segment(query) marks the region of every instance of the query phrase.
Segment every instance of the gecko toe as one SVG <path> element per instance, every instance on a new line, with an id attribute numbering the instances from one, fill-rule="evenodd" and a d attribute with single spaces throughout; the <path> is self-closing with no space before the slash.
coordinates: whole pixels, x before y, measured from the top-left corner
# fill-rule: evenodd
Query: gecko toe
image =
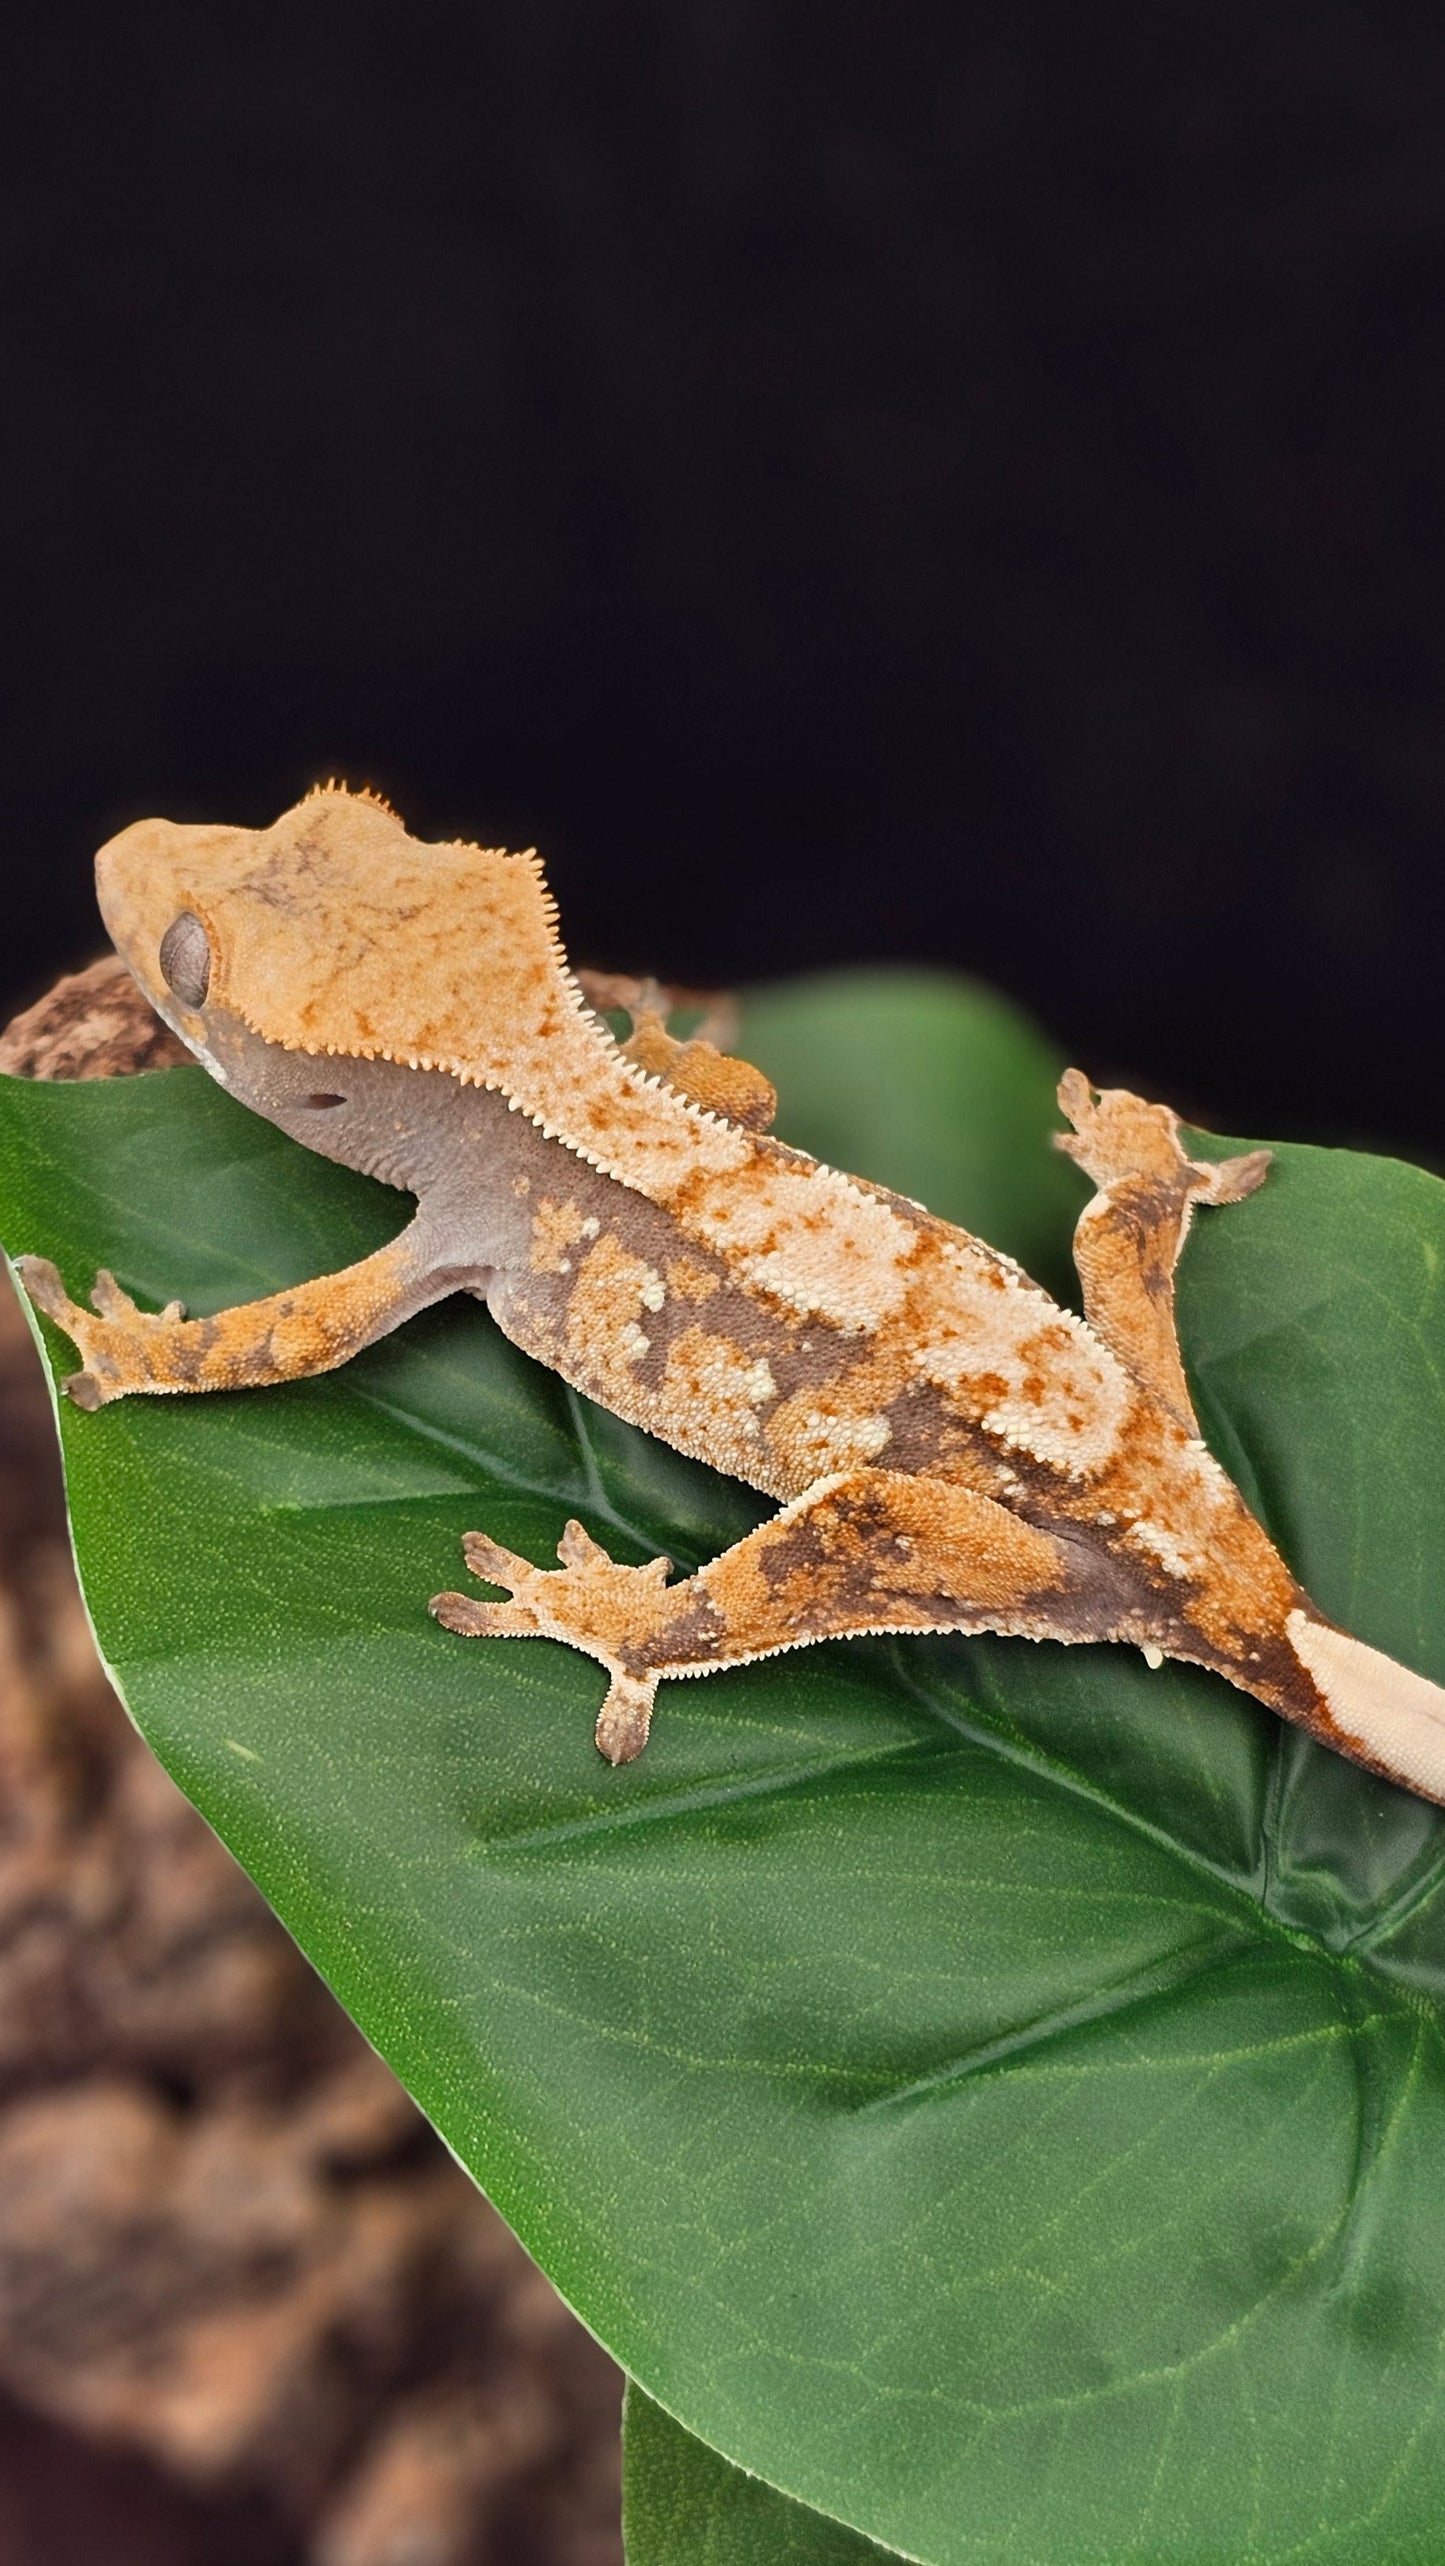
<path id="1" fill-rule="evenodd" d="M 1205 1171 L 1207 1182 L 1198 1189 L 1206 1201 L 1216 1205 L 1230 1204 L 1242 1200 L 1264 1183 L 1272 1164 L 1273 1151 L 1261 1149 L 1221 1162 L 1210 1163 Z"/>
<path id="2" fill-rule="evenodd" d="M 510 1551 L 481 1532 L 468 1532 L 463 1537 L 462 1546 L 465 1563 L 472 1574 L 490 1583 L 514 1588 L 524 1584 L 538 1574 L 533 1564 Z"/>
<path id="3" fill-rule="evenodd" d="M 1059 1107 L 1076 1132 L 1081 1132 L 1085 1123 L 1092 1118 L 1096 1109 L 1095 1092 L 1091 1082 L 1083 1072 L 1076 1068 L 1069 1068 L 1063 1075 L 1056 1090 Z"/>
<path id="4" fill-rule="evenodd" d="M 50 1259 L 23 1254 L 15 1260 L 16 1270 L 27 1294 L 34 1306 L 57 1323 L 64 1325 L 68 1315 L 74 1315 L 74 1309 L 57 1268 Z"/>
<path id="5" fill-rule="evenodd" d="M 443 1627 L 459 1636 L 476 1637 L 539 1636 L 536 1617 L 523 1605 L 489 1603 L 454 1592 L 444 1592 L 431 1597 L 428 1608 L 431 1614 Z"/>
<path id="6" fill-rule="evenodd" d="M 121 1320 L 137 1316 L 137 1308 L 133 1299 L 118 1283 L 109 1269 L 101 1268 L 96 1274 L 90 1297 L 94 1309 L 101 1316 L 109 1320 Z"/>
<path id="7" fill-rule="evenodd" d="M 557 1558 L 566 1567 L 580 1570 L 596 1563 L 611 1563 L 609 1555 L 587 1532 L 581 1523 L 575 1519 L 569 1519 L 557 1547 Z"/>
<path id="8" fill-rule="evenodd" d="M 595 1742 L 602 1755 L 615 1766 L 637 1759 L 648 1741 L 657 1678 L 641 1678 L 620 1673 L 614 1674 L 596 1726 Z"/>

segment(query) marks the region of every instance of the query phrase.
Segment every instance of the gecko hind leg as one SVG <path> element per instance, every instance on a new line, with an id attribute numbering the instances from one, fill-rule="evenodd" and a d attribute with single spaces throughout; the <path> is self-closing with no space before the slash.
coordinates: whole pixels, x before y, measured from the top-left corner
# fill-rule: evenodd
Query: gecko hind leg
<path id="1" fill-rule="evenodd" d="M 1194 1435 L 1198 1432 L 1175 1329 L 1174 1274 L 1196 1203 L 1215 1205 L 1239 1201 L 1263 1183 L 1271 1153 L 1259 1150 L 1222 1162 L 1193 1161 L 1182 1148 L 1177 1114 L 1122 1090 L 1096 1091 L 1080 1071 L 1071 1068 L 1059 1084 L 1059 1104 L 1074 1129 L 1055 1135 L 1056 1146 L 1074 1158 L 1099 1188 L 1076 1223 L 1074 1252 L 1088 1323 L 1142 1384 Z"/>
<path id="2" fill-rule="evenodd" d="M 823 1638 L 886 1631 L 989 1630 L 1074 1640 L 1116 1636 L 1128 1617 L 1127 1604 L 1111 1589 L 1108 1568 L 966 1487 L 907 1474 L 867 1470 L 822 1480 L 710 1564 L 671 1587 L 665 1558 L 632 1568 L 615 1562 L 574 1522 L 558 1547 L 562 1570 L 541 1570 L 478 1533 L 466 1536 L 463 1553 L 473 1574 L 510 1590 L 511 1601 L 496 1605 L 451 1592 L 433 1597 L 430 1609 L 443 1626 L 464 1636 L 549 1636 L 599 1659 L 611 1680 L 597 1728 L 597 1745 L 613 1764 L 633 1759 L 645 1745 L 657 1683 L 669 1677 L 707 1674 Z"/>

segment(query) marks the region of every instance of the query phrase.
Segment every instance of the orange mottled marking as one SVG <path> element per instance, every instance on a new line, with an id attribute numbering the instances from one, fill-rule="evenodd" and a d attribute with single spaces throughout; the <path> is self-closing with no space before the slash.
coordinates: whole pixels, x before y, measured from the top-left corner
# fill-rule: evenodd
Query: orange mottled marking
<path id="1" fill-rule="evenodd" d="M 602 1401 L 620 1405 L 626 1414 L 636 1413 L 638 1368 L 651 1350 L 646 1299 L 662 1282 L 654 1267 L 625 1248 L 615 1235 L 604 1232 L 589 1248 L 578 1267 L 565 1315 L 565 1343 L 574 1372 Z"/>
<path id="2" fill-rule="evenodd" d="M 718 1274 L 683 1256 L 667 1261 L 666 1280 L 668 1289 L 682 1299 L 700 1303 L 714 1296 L 721 1288 L 721 1279 Z"/>
<path id="3" fill-rule="evenodd" d="M 537 1206 L 532 1219 L 530 1257 L 532 1271 L 542 1273 L 559 1273 L 571 1270 L 573 1249 L 589 1234 L 595 1236 L 598 1228 L 597 1219 L 585 1215 L 574 1201 L 544 1197 Z"/>

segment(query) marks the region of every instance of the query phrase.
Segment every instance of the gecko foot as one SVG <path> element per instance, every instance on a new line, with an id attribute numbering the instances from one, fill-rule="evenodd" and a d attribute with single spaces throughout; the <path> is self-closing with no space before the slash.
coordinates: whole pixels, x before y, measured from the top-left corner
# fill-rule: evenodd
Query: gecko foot
<path id="1" fill-rule="evenodd" d="M 183 1304 L 175 1299 L 158 1313 L 143 1312 L 107 1269 L 97 1271 L 89 1311 L 71 1300 L 56 1266 L 47 1258 L 25 1255 L 16 1259 L 16 1269 L 32 1304 L 71 1338 L 87 1368 L 60 1381 L 61 1391 L 77 1406 L 90 1412 L 137 1387 L 144 1386 L 150 1374 L 144 1351 L 157 1332 L 184 1318 Z"/>
<path id="2" fill-rule="evenodd" d="M 50 1259 L 23 1254 L 14 1261 L 17 1272 L 32 1305 L 70 1337 L 83 1355 L 89 1355 L 85 1337 L 97 1322 L 70 1299 L 57 1268 Z M 87 1368 L 60 1380 L 60 1392 L 83 1410 L 92 1411 L 103 1405 L 108 1394 L 104 1382 Z M 103 1278 L 97 1277 L 97 1289 Z"/>
<path id="3" fill-rule="evenodd" d="M 648 1643 L 659 1630 L 666 1608 L 666 1581 L 673 1563 L 661 1556 L 638 1568 L 617 1563 L 575 1520 L 568 1523 L 558 1547 L 559 1570 L 541 1570 L 480 1532 L 464 1535 L 463 1554 L 472 1574 L 509 1591 L 510 1601 L 494 1604 L 449 1591 L 431 1598 L 430 1611 L 444 1627 L 466 1637 L 545 1636 L 573 1645 L 601 1662 L 610 1677 L 610 1688 L 597 1724 L 596 1743 L 612 1764 L 633 1760 L 646 1743 L 657 1679 L 647 1668 Z"/>
<path id="4" fill-rule="evenodd" d="M 1122 1088 L 1096 1091 L 1081 1070 L 1069 1069 L 1057 1089 L 1059 1105 L 1074 1130 L 1055 1135 L 1055 1145 L 1075 1160 L 1102 1191 L 1129 1179 L 1152 1178 L 1176 1185 L 1184 1177 L 1188 1196 L 1215 1205 L 1236 1202 L 1255 1190 L 1265 1179 L 1272 1159 L 1269 1150 L 1254 1151 L 1223 1162 L 1193 1161 L 1187 1156 L 1179 1136 L 1179 1118 L 1170 1107 L 1149 1103 Z"/>

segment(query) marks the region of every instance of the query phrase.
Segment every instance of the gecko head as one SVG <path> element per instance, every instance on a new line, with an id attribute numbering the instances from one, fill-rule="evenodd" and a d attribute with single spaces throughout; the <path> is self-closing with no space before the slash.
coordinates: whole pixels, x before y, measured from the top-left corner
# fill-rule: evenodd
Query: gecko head
<path id="1" fill-rule="evenodd" d="M 157 818 L 136 822 L 101 847 L 95 861 L 98 903 L 115 947 L 153 1004 L 195 1050 L 205 1049 L 207 1013 L 226 1006 L 245 1016 L 262 991 L 255 985 L 266 967 L 268 945 L 287 939 L 267 935 L 267 914 L 288 915 L 304 936 L 317 939 L 347 901 L 347 857 L 362 852 L 371 872 L 385 872 L 388 838 L 408 844 L 402 823 L 380 800 L 330 787 L 307 798 L 270 830 L 183 824 Z M 290 991 L 277 994 L 278 1011 L 292 1001 Z"/>
<path id="2" fill-rule="evenodd" d="M 386 1058 L 502 1087 L 519 1042 L 542 1040 L 578 1011 L 536 858 L 458 844 L 422 845 L 379 797 L 331 785 L 315 790 L 266 831 L 139 821 L 104 845 L 96 859 L 97 897 L 114 944 L 155 1008 L 207 1065 L 219 1073 L 220 1036 L 228 1022 L 287 1050 L 321 1057 Z M 336 1083 L 318 1074 L 318 1091 Z"/>
<path id="3" fill-rule="evenodd" d="M 214 1068 L 213 1038 L 220 1006 L 220 966 L 224 945 L 213 916 L 217 894 L 242 877 L 259 833 L 147 819 L 126 828 L 100 849 L 94 862 L 98 902 L 111 942 L 155 1009 L 207 1066 Z"/>

